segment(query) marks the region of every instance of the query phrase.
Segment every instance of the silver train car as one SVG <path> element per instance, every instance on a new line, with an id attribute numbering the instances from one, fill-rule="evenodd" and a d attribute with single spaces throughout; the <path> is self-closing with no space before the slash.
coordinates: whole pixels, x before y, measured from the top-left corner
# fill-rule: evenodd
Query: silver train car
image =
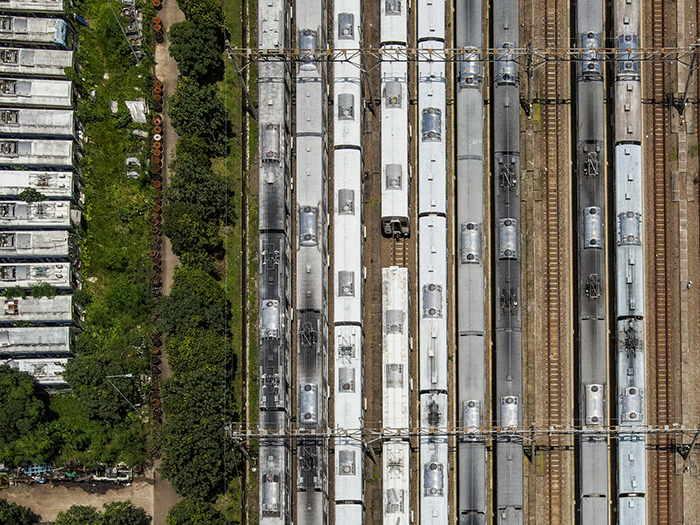
<path id="1" fill-rule="evenodd" d="M 406 49 L 408 36 L 407 23 L 408 16 L 406 3 L 399 0 L 380 1 L 382 61 L 381 66 L 381 199 L 382 234 L 387 237 L 408 237 L 410 232 L 409 219 L 409 189 L 410 179 L 408 157 L 409 140 L 408 131 L 408 64 L 403 57 Z"/>
<path id="2" fill-rule="evenodd" d="M 498 0 L 493 5 L 493 46 L 499 50 L 493 70 L 493 176 L 495 245 L 493 250 L 495 262 L 494 302 L 495 306 L 495 401 L 497 425 L 505 428 L 522 426 L 522 338 L 520 216 L 520 138 L 519 67 L 514 58 L 514 50 L 519 44 L 519 2 L 515 0 Z M 495 486 L 496 523 L 503 525 L 521 525 L 523 521 L 523 440 L 517 435 L 500 434 L 495 445 Z"/>
<path id="3" fill-rule="evenodd" d="M 383 442 L 383 525 L 408 525 L 411 521 L 411 493 L 410 442 L 406 432 L 400 430 L 410 428 L 410 339 L 409 335 L 410 321 L 410 301 L 408 269 L 393 266 L 382 270 L 382 292 L 383 348 L 382 353 L 383 385 L 383 416 L 382 425 L 388 435 Z"/>
<path id="4" fill-rule="evenodd" d="M 486 458 L 486 442 L 477 429 L 485 425 L 484 410 L 486 398 L 485 327 L 485 274 L 483 250 L 484 240 L 484 184 L 483 127 L 484 121 L 483 84 L 483 65 L 478 49 L 482 48 L 482 2 L 478 0 L 457 0 L 455 4 L 456 14 L 456 46 L 463 50 L 455 67 L 456 132 L 455 137 L 456 154 L 457 216 L 456 232 L 457 304 L 457 397 L 458 427 L 464 429 L 458 440 L 457 500 L 459 525 L 482 525 L 486 523 L 486 493 L 487 489 Z"/>
<path id="5" fill-rule="evenodd" d="M 296 65 L 295 191 L 296 199 L 296 320 L 297 324 L 296 369 L 296 383 L 297 419 L 300 430 L 306 431 L 297 442 L 296 497 L 296 523 L 303 525 L 322 525 L 328 523 L 328 451 L 325 439 L 320 439 L 316 433 L 328 427 L 328 306 L 327 199 L 327 96 L 326 65 L 316 54 L 326 46 L 325 4 L 324 0 L 295 0 L 295 15 L 297 47 L 300 51 L 300 59 Z"/>
<path id="6" fill-rule="evenodd" d="M 446 523 L 450 520 L 449 499 L 449 473 L 451 469 L 446 431 L 449 425 L 448 386 L 447 283 L 447 218 L 446 127 L 446 62 L 441 55 L 444 49 L 446 24 L 444 0 L 420 0 L 417 5 L 417 47 L 434 52 L 435 60 L 427 60 L 424 55 L 418 62 L 418 191 L 419 264 L 418 275 L 419 319 L 419 370 L 420 426 L 422 430 L 435 430 L 434 434 L 420 437 L 419 466 L 420 483 L 419 494 L 421 523 Z"/>
<path id="7" fill-rule="evenodd" d="M 616 250 L 615 265 L 616 275 L 617 383 L 618 422 L 620 429 L 617 457 L 618 523 L 622 525 L 642 525 L 646 523 L 646 436 L 624 432 L 628 428 L 632 430 L 645 424 L 645 400 L 644 293 L 643 207 L 641 88 L 638 54 L 641 6 L 639 0 L 617 0 L 614 4 L 614 33 L 618 49 L 614 69 L 615 190 Z"/>
<path id="8" fill-rule="evenodd" d="M 582 51 L 578 59 L 576 74 L 576 151 L 575 164 L 577 255 L 577 289 L 575 306 L 577 319 L 576 345 L 579 381 L 577 387 L 577 424 L 587 430 L 576 439 L 576 453 L 578 484 L 577 511 L 579 522 L 594 525 L 607 525 L 609 520 L 609 506 L 608 439 L 606 434 L 594 431 L 609 424 L 608 345 L 606 254 L 606 176 L 604 106 L 605 90 L 603 74 L 604 65 L 599 55 L 599 49 L 604 46 L 604 2 L 591 0 L 576 5 L 576 33 L 578 46 Z"/>
<path id="9" fill-rule="evenodd" d="M 364 425 L 363 326 L 363 296 L 364 270 L 362 256 L 364 235 L 362 186 L 363 174 L 362 151 L 362 118 L 361 59 L 354 52 L 333 62 L 334 101 L 333 110 L 334 144 L 334 211 L 333 279 L 334 301 L 334 425 L 336 431 L 348 437 L 334 437 L 335 455 L 335 488 L 334 499 L 335 521 L 347 525 L 362 525 L 365 519 L 364 480 L 364 447 L 355 435 Z M 361 47 L 362 4 L 360 0 L 348 0 L 334 3 L 333 22 L 333 48 L 355 50 Z"/>
<path id="10" fill-rule="evenodd" d="M 286 441 L 281 434 L 289 425 L 291 413 L 291 256 L 290 236 L 291 228 L 291 162 L 290 129 L 291 118 L 290 65 L 275 52 L 289 47 L 291 19 L 288 1 L 273 0 L 258 4 L 259 48 L 270 55 L 258 64 L 259 128 L 259 329 L 259 398 L 260 430 L 269 434 L 259 442 L 259 523 L 266 525 L 286 525 L 293 522 L 291 511 L 291 454 Z"/>

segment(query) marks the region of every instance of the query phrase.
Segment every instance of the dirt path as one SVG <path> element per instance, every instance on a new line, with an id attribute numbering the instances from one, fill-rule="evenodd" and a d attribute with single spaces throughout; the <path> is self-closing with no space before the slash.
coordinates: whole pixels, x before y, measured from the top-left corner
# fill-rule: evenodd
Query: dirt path
<path id="1" fill-rule="evenodd" d="M 178 136 L 173 128 L 167 112 L 168 101 L 174 92 L 179 73 L 177 64 L 169 52 L 169 38 L 167 32 L 174 23 L 184 21 L 185 17 L 175 0 L 168 0 L 163 3 L 163 7 L 159 14 L 166 34 L 164 43 L 156 44 L 155 55 L 155 69 L 156 77 L 163 83 L 166 102 L 166 110 L 163 116 L 164 149 L 163 162 L 163 182 L 166 186 L 169 181 L 169 166 L 174 156 L 174 150 Z M 153 492 L 153 525 L 165 525 L 165 519 L 169 510 L 180 498 L 170 484 L 161 477 L 157 469 L 160 465 L 160 459 L 155 464 Z M 175 267 L 179 265 L 179 259 L 172 251 L 171 243 L 168 238 L 164 236 L 163 251 L 163 291 L 165 295 L 169 294 L 172 286 Z M 167 363 L 167 359 L 162 360 L 162 374 L 163 380 L 171 375 L 171 371 Z"/>
<path id="2" fill-rule="evenodd" d="M 73 505 L 91 505 L 102 511 L 104 503 L 130 500 L 133 504 L 144 509 L 151 517 L 154 512 L 154 474 L 152 470 L 148 470 L 139 480 L 127 486 L 100 484 L 84 484 L 77 486 L 70 486 L 59 484 L 54 486 L 50 484 L 29 486 L 25 485 L 19 485 L 0 491 L 0 497 L 28 508 L 41 520 L 35 523 L 44 523 L 54 521 L 58 513 L 67 509 Z M 154 520 L 154 523 L 164 523 L 164 516 L 162 521 Z"/>
<path id="3" fill-rule="evenodd" d="M 169 180 L 169 165 L 173 158 L 174 148 L 178 138 L 171 124 L 167 111 L 168 100 L 173 94 L 179 74 L 177 64 L 169 52 L 169 39 L 167 33 L 171 25 L 177 22 L 184 21 L 185 17 L 178 7 L 175 0 L 167 0 L 159 13 L 166 35 L 164 43 L 156 44 L 155 55 L 156 64 L 155 69 L 157 78 L 163 82 L 166 104 L 166 111 L 163 116 L 164 151 L 163 160 L 163 180 L 166 185 Z M 174 270 L 179 263 L 179 258 L 173 254 L 169 239 L 164 238 L 163 261 L 163 293 L 167 295 L 171 289 Z M 169 375 L 169 371 L 164 365 L 163 376 Z"/>

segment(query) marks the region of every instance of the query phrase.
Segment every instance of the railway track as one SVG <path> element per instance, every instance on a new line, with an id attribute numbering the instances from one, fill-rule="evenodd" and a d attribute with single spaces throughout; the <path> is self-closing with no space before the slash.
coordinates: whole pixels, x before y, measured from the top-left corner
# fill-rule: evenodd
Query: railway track
<path id="1" fill-rule="evenodd" d="M 558 66 L 556 62 L 549 62 L 545 67 L 545 99 L 550 102 L 543 107 L 546 138 L 546 249 L 547 253 L 546 282 L 546 330 L 546 339 L 549 358 L 547 362 L 548 388 L 548 425 L 560 425 L 562 421 L 562 403 L 561 392 L 562 386 L 560 334 L 560 261 L 559 224 L 559 186 L 558 181 L 560 166 L 558 139 L 561 136 L 558 97 L 560 85 Z M 549 500 L 549 525 L 561 524 L 562 461 L 561 438 L 553 435 L 549 440 L 549 450 L 546 457 Z M 547 48 L 555 48 L 558 44 L 558 0 L 547 0 L 546 4 L 545 35 Z"/>
<path id="2" fill-rule="evenodd" d="M 399 238 L 395 238 L 392 243 L 392 260 L 394 266 L 405 267 L 406 265 L 406 239 L 401 237 Z"/>
<path id="3" fill-rule="evenodd" d="M 655 386 L 656 424 L 662 425 L 671 423 L 673 416 L 673 399 L 670 393 L 670 366 L 667 326 L 668 319 L 667 306 L 666 217 L 667 213 L 666 188 L 666 130 L 669 109 L 665 102 L 665 63 L 661 61 L 654 61 L 652 67 L 653 89 L 653 167 L 654 171 L 653 196 L 655 323 L 654 329 L 656 354 L 655 373 Z M 650 506 L 655 514 L 653 522 L 659 525 L 675 523 L 672 518 L 674 483 L 673 475 L 674 453 L 670 437 L 660 435 L 657 439 L 656 447 L 654 504 Z M 652 39 L 654 47 L 663 45 L 665 12 L 663 0 L 652 0 Z"/>

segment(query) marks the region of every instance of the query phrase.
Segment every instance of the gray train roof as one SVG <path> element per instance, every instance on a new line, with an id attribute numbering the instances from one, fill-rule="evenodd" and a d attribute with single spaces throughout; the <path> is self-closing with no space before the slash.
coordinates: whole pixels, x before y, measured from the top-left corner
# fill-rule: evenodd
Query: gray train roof
<path id="1" fill-rule="evenodd" d="M 73 97 L 72 81 L 62 80 L 30 79 L 20 79 L 0 78 L 0 104 L 28 106 L 63 107 L 68 108 L 72 107 Z"/>
<path id="2" fill-rule="evenodd" d="M 65 77 L 65 68 L 74 66 L 73 51 L 63 50 L 31 49 L 4 48 L 0 50 L 0 73 L 6 74 L 7 73 L 29 75 L 57 77 Z"/>
<path id="3" fill-rule="evenodd" d="M 0 166 L 35 166 L 65 168 L 72 167 L 74 162 L 74 144 L 72 140 L 49 140 L 27 139 L 0 138 Z"/>
<path id="4" fill-rule="evenodd" d="M 70 254 L 70 249 L 68 231 L 4 231 L 0 233 L 0 258 L 10 258 L 14 257 L 25 258 L 41 258 L 56 257 L 67 258 Z"/>
<path id="5" fill-rule="evenodd" d="M 25 298 L 4 299 L 2 309 L 0 309 L 0 322 L 56 322 L 69 323 L 74 320 L 74 312 L 71 295 L 61 295 L 51 298 L 44 297 L 38 298 L 29 297 Z"/>
<path id="6" fill-rule="evenodd" d="M 66 289 L 71 287 L 71 267 L 69 263 L 18 263 L 16 264 L 0 264 L 0 289 L 12 288 L 16 287 L 27 288 L 41 284 L 49 284 L 58 288 Z"/>
<path id="7" fill-rule="evenodd" d="M 28 108 L 17 107 L 19 108 L 0 108 L 0 133 L 14 136 L 21 135 L 34 135 L 64 137 L 70 137 L 75 135 L 75 128 L 74 111 L 70 110 L 42 109 Z"/>
<path id="8" fill-rule="evenodd" d="M 63 374 L 68 361 L 68 357 L 55 357 L 51 358 L 40 358 L 18 359 L 8 358 L 0 359 L 0 365 L 5 365 L 20 371 L 31 374 L 37 383 L 42 386 L 52 386 L 57 389 L 67 384 L 63 378 Z"/>
<path id="9" fill-rule="evenodd" d="M 17 11 L 21 12 L 25 11 L 33 13 L 62 13 L 64 10 L 64 0 L 4 0 L 2 3 L 2 9 L 6 11 Z"/>
<path id="10" fill-rule="evenodd" d="M 17 227 L 21 228 L 28 227 L 35 228 L 39 227 L 52 228 L 69 228 L 79 221 L 80 211 L 72 208 L 70 201 L 46 201 L 27 203 L 23 201 L 0 201 L 0 227 Z"/>
<path id="11" fill-rule="evenodd" d="M 38 354 L 61 354 L 70 355 L 72 346 L 72 329 L 68 327 L 24 327 L 18 328 L 12 327 L 0 329 L 0 354 L 16 356 Z"/>
<path id="12" fill-rule="evenodd" d="M 28 188 L 32 188 L 47 197 L 52 198 L 62 198 L 66 200 L 72 200 L 73 196 L 73 173 L 65 171 L 61 172 L 31 171 L 0 170 L 0 196 L 17 196 L 23 191 Z"/>
<path id="13" fill-rule="evenodd" d="M 14 42 L 65 45 L 67 33 L 67 24 L 65 20 L 54 18 L 34 18 L 18 16 L 6 16 L 0 16 L 0 42 Z"/>
<path id="14" fill-rule="evenodd" d="M 646 499 L 643 497 L 620 497 L 618 504 L 618 523 L 626 525 L 647 525 L 646 512 Z"/>

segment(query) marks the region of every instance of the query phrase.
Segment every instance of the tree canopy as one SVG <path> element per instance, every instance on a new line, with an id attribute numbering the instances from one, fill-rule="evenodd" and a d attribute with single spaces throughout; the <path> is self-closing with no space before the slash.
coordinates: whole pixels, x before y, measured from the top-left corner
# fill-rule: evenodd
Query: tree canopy
<path id="1" fill-rule="evenodd" d="M 222 55 L 224 49 L 222 31 L 216 26 L 195 23 L 189 19 L 172 25 L 169 31 L 170 45 L 169 49 L 170 53 L 177 62 L 181 75 L 188 77 L 200 83 L 209 83 L 219 81 L 223 76 L 224 65 Z"/>
<path id="2" fill-rule="evenodd" d="M 94 506 L 88 506 L 74 505 L 65 511 L 61 511 L 56 518 L 55 525 L 149 525 L 150 518 L 143 508 L 135 506 L 131 501 L 116 501 L 104 505 L 105 509 L 103 513 L 98 512 Z"/>
<path id="3" fill-rule="evenodd" d="M 175 92 L 170 100 L 169 112 L 172 124 L 179 135 L 191 135 L 203 139 L 210 156 L 224 155 L 227 150 L 229 123 L 226 109 L 222 101 L 217 95 L 217 89 L 215 85 L 202 86 L 193 80 L 182 77 L 178 82 Z"/>
<path id="4" fill-rule="evenodd" d="M 220 3 L 216 0 L 177 0 L 178 6 L 185 15 L 187 19 L 198 24 L 213 26 L 219 26 L 223 24 L 224 16 Z"/>
<path id="5" fill-rule="evenodd" d="M 7 445 L 22 436 L 34 432 L 41 422 L 45 411 L 43 401 L 38 397 L 35 383 L 33 378 L 30 374 L 19 371 L 6 365 L 0 365 L 0 408 L 0 447 Z"/>
<path id="6" fill-rule="evenodd" d="M 158 310 L 161 315 L 161 325 L 163 330 L 172 334 L 182 334 L 189 330 L 209 329 L 219 334 L 226 334 L 228 330 L 227 322 L 230 311 L 230 306 L 223 288 L 221 284 L 203 270 L 187 266 L 183 266 L 177 270 L 174 276 L 170 294 L 161 298 L 158 304 Z"/>
<path id="7" fill-rule="evenodd" d="M 30 525 L 29 510 L 14 503 L 10 503 L 3 499 L 0 499 L 0 525 Z"/>
<path id="8" fill-rule="evenodd" d="M 166 520 L 166 525 L 225 525 L 226 521 L 224 517 L 211 503 L 195 498 L 184 498 L 169 510 Z"/>
<path id="9" fill-rule="evenodd" d="M 169 378 L 162 386 L 161 393 L 164 409 L 168 416 L 161 434 L 161 448 L 164 454 L 162 466 L 163 474 L 172 484 L 180 495 L 206 499 L 223 486 L 226 478 L 234 473 L 236 459 L 224 427 L 233 419 L 234 407 L 229 378 L 224 370 L 210 367 L 203 367 L 197 370 Z"/>

